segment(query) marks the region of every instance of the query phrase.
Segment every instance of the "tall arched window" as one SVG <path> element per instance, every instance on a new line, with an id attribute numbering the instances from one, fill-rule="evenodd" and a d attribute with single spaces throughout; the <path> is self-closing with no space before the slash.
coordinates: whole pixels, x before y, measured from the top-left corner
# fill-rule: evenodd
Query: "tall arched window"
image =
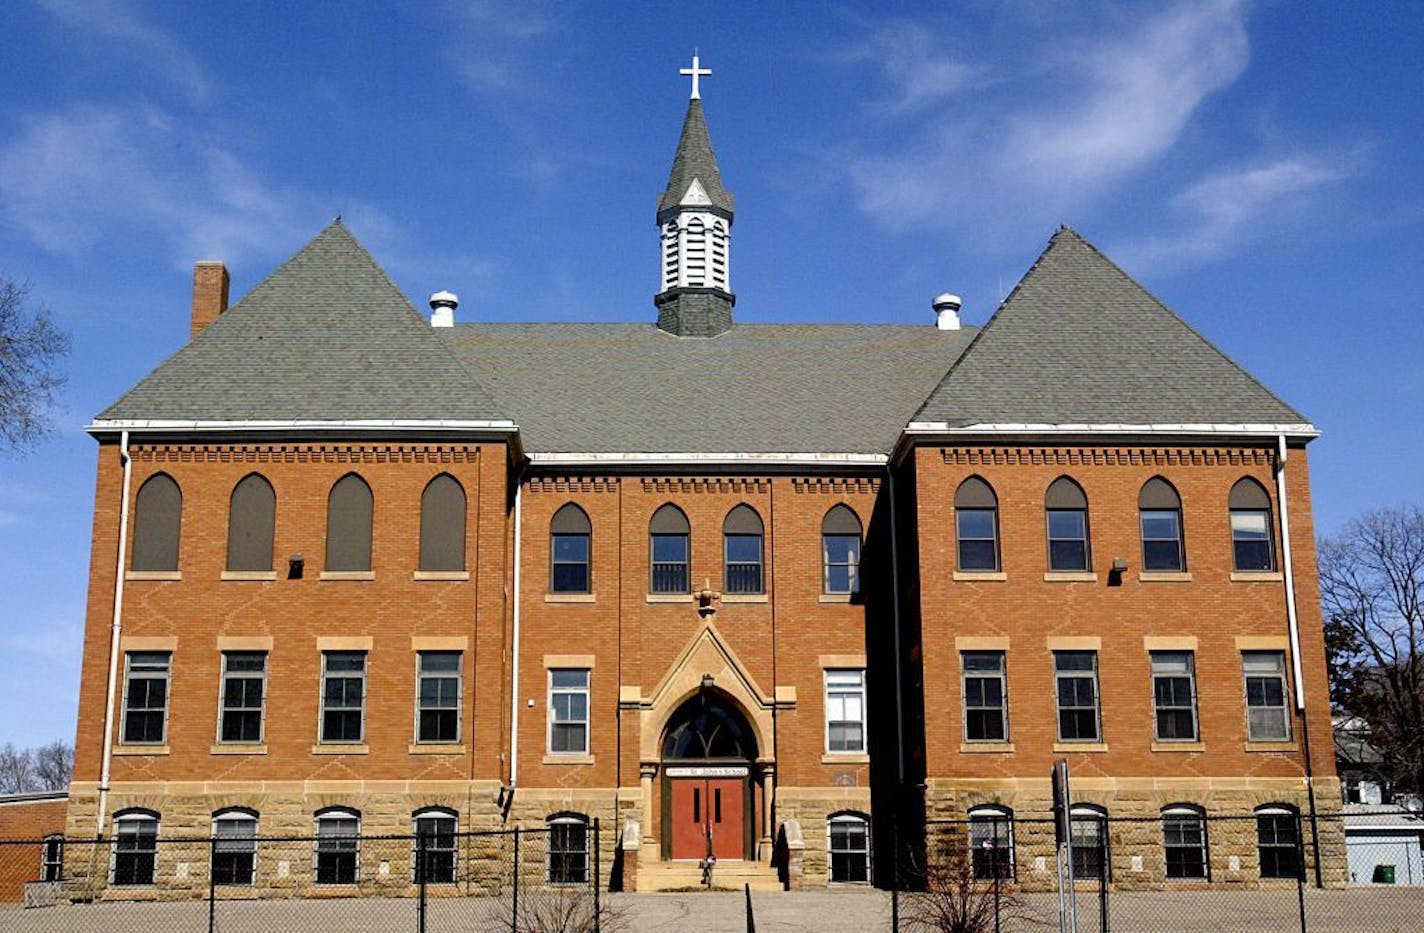
<path id="1" fill-rule="evenodd" d="M 226 570 L 237 572 L 271 571 L 273 567 L 275 520 L 275 493 L 270 483 L 259 473 L 251 473 L 236 484 L 230 498 Z"/>
<path id="2" fill-rule="evenodd" d="M 844 812 L 831 815 L 828 820 L 828 832 L 830 867 L 830 881 L 836 883 L 867 883 L 870 879 L 870 852 L 869 819 L 865 814 L 854 812 Z"/>
<path id="3" fill-rule="evenodd" d="M 551 550 L 550 593 L 585 594 L 591 592 L 591 523 L 586 513 L 577 504 L 567 503 L 555 513 L 550 523 Z"/>
<path id="4" fill-rule="evenodd" d="M 1074 877 L 1085 880 L 1101 878 L 1105 882 L 1110 880 L 1110 867 L 1108 859 L 1108 815 L 1106 809 L 1093 805 L 1081 805 L 1072 807 L 1071 814 Z"/>
<path id="5" fill-rule="evenodd" d="M 1298 810 L 1282 803 L 1259 807 L 1255 810 L 1260 878 L 1265 879 L 1298 879 L 1304 870 L 1299 855 L 1299 825 Z"/>
<path id="6" fill-rule="evenodd" d="M 822 524 L 823 589 L 826 594 L 853 594 L 860 591 L 861 522 L 855 512 L 845 505 L 839 503 L 826 513 Z"/>
<path id="7" fill-rule="evenodd" d="M 352 473 L 343 477 L 333 486 L 329 495 L 325 571 L 362 572 L 371 570 L 371 551 L 373 512 L 373 497 L 370 487 L 359 475 Z"/>
<path id="8" fill-rule="evenodd" d="M 1175 804 L 1162 808 L 1162 818 L 1164 838 L 1165 874 L 1168 879 L 1209 879 L 1209 860 L 1205 818 L 1203 809 L 1193 804 Z"/>
<path id="9" fill-rule="evenodd" d="M 588 835 L 588 819 L 585 815 L 576 813 L 559 813 L 547 819 L 548 837 L 548 881 L 554 884 L 585 884 L 588 880 L 589 842 Z"/>
<path id="10" fill-rule="evenodd" d="M 957 548 L 957 568 L 961 571 L 997 571 L 999 567 L 999 528 L 996 496 L 989 484 L 975 475 L 965 480 L 957 489 L 954 502 Z"/>
<path id="11" fill-rule="evenodd" d="M 214 813 L 213 828 L 212 870 L 214 883 L 221 885 L 253 885 L 255 877 L 257 848 L 258 818 L 256 811 L 244 808 L 229 808 Z"/>
<path id="12" fill-rule="evenodd" d="M 1012 881 L 1015 875 L 1013 813 L 1011 808 L 995 805 L 984 805 L 971 808 L 968 813 L 972 866 L 974 877 L 979 880 L 991 880 L 995 878 Z"/>
<path id="13" fill-rule="evenodd" d="M 1175 488 L 1162 477 L 1153 477 L 1144 484 L 1139 493 L 1139 512 L 1144 572 L 1176 572 L 1185 571 L 1182 525 L 1181 499 Z"/>
<path id="14" fill-rule="evenodd" d="M 1049 486 L 1045 498 L 1049 571 L 1086 571 L 1091 567 L 1088 527 L 1088 501 L 1082 489 L 1074 480 L 1061 476 Z"/>
<path id="15" fill-rule="evenodd" d="M 681 594 L 689 592 L 690 538 L 690 525 L 686 516 L 679 508 L 671 504 L 665 504 L 655 512 L 650 522 L 650 555 L 651 569 L 650 592 L 664 594 Z"/>
<path id="16" fill-rule="evenodd" d="M 116 886 L 141 886 L 154 884 L 155 878 L 159 828 L 159 814 L 151 810 L 131 809 L 117 812 L 114 817 L 114 850 L 112 858 L 112 884 Z"/>
<path id="17" fill-rule="evenodd" d="M 443 807 L 427 807 L 413 813 L 414 833 L 412 867 L 412 881 L 418 884 L 423 881 L 428 884 L 453 884 L 456 880 L 458 818 L 455 810 Z"/>
<path id="18" fill-rule="evenodd" d="M 359 879 L 360 833 L 360 811 L 332 806 L 316 813 L 315 871 L 317 884 L 356 884 Z"/>
<path id="19" fill-rule="evenodd" d="M 1230 520 L 1232 536 L 1234 569 L 1238 571 L 1270 571 L 1274 569 L 1274 555 L 1270 496 L 1262 485 L 1252 478 L 1246 477 L 1239 480 L 1231 489 L 1229 498 Z"/>
<path id="20" fill-rule="evenodd" d="M 130 570 L 142 572 L 178 571 L 179 567 L 179 547 L 182 505 L 182 493 L 176 481 L 166 473 L 157 473 L 143 483 L 138 492 L 134 506 L 134 526 Z"/>
<path id="21" fill-rule="evenodd" d="M 421 500 L 419 570 L 429 572 L 458 572 L 465 570 L 465 543 L 467 504 L 464 489 L 456 479 L 448 474 L 442 473 L 431 480 L 424 489 Z"/>
<path id="22" fill-rule="evenodd" d="M 748 505 L 742 504 L 731 509 L 724 522 L 724 562 L 725 576 L 724 591 L 730 594 L 759 594 L 764 592 L 764 581 L 763 524 L 757 512 Z"/>

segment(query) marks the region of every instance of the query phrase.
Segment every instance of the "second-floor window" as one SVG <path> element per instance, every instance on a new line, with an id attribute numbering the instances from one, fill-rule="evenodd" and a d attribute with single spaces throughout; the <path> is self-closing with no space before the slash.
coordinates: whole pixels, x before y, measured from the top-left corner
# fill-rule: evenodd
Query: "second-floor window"
<path id="1" fill-rule="evenodd" d="M 1088 528 L 1088 502 L 1082 489 L 1073 480 L 1061 476 L 1048 489 L 1045 500 L 1048 542 L 1049 571 L 1087 571 L 1090 566 L 1090 554 Z"/>
<path id="2" fill-rule="evenodd" d="M 764 592 L 763 566 L 764 562 L 762 520 L 755 510 L 746 505 L 737 505 L 728 515 L 724 523 L 724 536 L 725 592 L 729 594 L 759 594 Z"/>
<path id="3" fill-rule="evenodd" d="M 1180 572 L 1185 570 L 1180 497 L 1172 486 L 1160 477 L 1153 477 L 1142 487 L 1139 497 L 1139 513 L 1143 560 L 1142 569 L 1149 572 Z"/>
<path id="4" fill-rule="evenodd" d="M 690 525 L 684 513 L 674 505 L 665 504 L 654 513 L 649 526 L 651 570 L 650 592 L 661 594 L 684 594 L 689 592 L 690 536 Z"/>
<path id="5" fill-rule="evenodd" d="M 837 505 L 827 512 L 822 524 L 823 591 L 828 594 L 855 594 L 860 590 L 861 524 L 855 513 L 845 505 Z"/>
<path id="6" fill-rule="evenodd" d="M 1242 655 L 1248 722 L 1248 741 L 1288 741 L 1290 737 L 1290 725 L 1286 697 L 1285 655 L 1282 651 L 1246 651 Z"/>
<path id="7" fill-rule="evenodd" d="M 1093 651 L 1055 651 L 1054 655 L 1058 718 L 1058 739 L 1065 742 L 1077 741 L 1094 742 L 1100 741 L 1097 653 Z"/>
<path id="8" fill-rule="evenodd" d="M 166 722 L 171 662 L 171 654 L 167 652 L 129 652 L 127 656 L 122 741 L 126 744 L 162 744 L 166 738 Z"/>
<path id="9" fill-rule="evenodd" d="M 229 651 L 222 654 L 223 665 L 219 737 L 219 743 L 261 743 L 263 734 L 263 720 L 267 656 L 265 652 L 251 652 Z"/>
<path id="10" fill-rule="evenodd" d="M 590 546 L 591 538 L 591 523 L 586 513 L 577 505 L 568 502 L 555 513 L 550 526 L 551 550 L 551 566 L 550 593 L 586 594 L 591 592 Z"/>
<path id="11" fill-rule="evenodd" d="M 323 653 L 323 675 L 321 732 L 320 739 L 321 743 L 351 744 L 362 743 L 364 736 L 365 688 L 366 684 L 366 652 L 327 651 Z"/>
<path id="12" fill-rule="evenodd" d="M 1243 478 L 1231 488 L 1229 500 L 1234 569 L 1238 571 L 1270 571 L 1274 569 L 1274 558 L 1270 498 L 1264 487 L 1253 479 Z"/>
<path id="13" fill-rule="evenodd" d="M 1160 741 L 1195 741 L 1197 737 L 1194 655 L 1189 651 L 1158 651 L 1150 654 L 1155 718 L 1155 736 Z"/>
<path id="14" fill-rule="evenodd" d="M 461 682 L 461 653 L 454 651 L 423 651 L 418 654 L 417 715 L 417 732 L 416 739 L 418 743 L 455 743 L 459 741 Z"/>
<path id="15" fill-rule="evenodd" d="M 966 741 L 1007 741 L 1007 720 L 1005 655 L 1002 651 L 962 652 L 965 735 Z"/>
<path id="16" fill-rule="evenodd" d="M 996 496 L 988 483 L 978 477 L 969 477 L 958 487 L 954 500 L 957 552 L 957 570 L 968 572 L 990 572 L 999 570 L 998 512 Z"/>
<path id="17" fill-rule="evenodd" d="M 827 748 L 829 752 L 861 753 L 865 751 L 865 671 L 861 669 L 839 669 L 825 671 L 827 730 Z"/>
<path id="18" fill-rule="evenodd" d="M 589 670 L 585 668 L 575 669 L 549 669 L 549 749 L 552 754 L 588 754 Z"/>

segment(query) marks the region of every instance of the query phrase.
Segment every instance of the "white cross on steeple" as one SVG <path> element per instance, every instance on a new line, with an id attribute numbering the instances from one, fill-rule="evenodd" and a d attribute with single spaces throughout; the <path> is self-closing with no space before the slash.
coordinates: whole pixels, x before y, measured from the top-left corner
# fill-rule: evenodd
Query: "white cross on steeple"
<path id="1" fill-rule="evenodd" d="M 700 99 L 699 80 L 700 76 L 710 76 L 712 73 L 710 69 L 701 69 L 699 58 L 695 51 L 692 61 L 692 67 L 689 69 L 685 68 L 680 70 L 680 75 L 686 76 L 690 76 L 692 80 L 690 99 Z"/>

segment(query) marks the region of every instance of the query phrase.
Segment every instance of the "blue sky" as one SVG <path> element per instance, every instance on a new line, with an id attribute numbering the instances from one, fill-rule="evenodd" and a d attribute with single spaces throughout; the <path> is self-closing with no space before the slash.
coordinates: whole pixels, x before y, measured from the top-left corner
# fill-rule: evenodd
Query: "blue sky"
<path id="1" fill-rule="evenodd" d="M 1424 405 L 1418 245 L 1424 238 L 1424 18 L 1408 3 L 1054 3 L 1023 0 L 873 4 L 447 2 L 370 7 L 334 2 L 158 3 L 135 0 L 21 0 L 7 4 L 0 58 L 0 270 L 26 280 L 75 339 L 57 435 L 24 460 L 0 455 L 0 741 L 72 740 L 89 551 L 96 446 L 81 426 L 186 340 L 193 260 L 224 259 L 232 272 L 234 301 L 339 213 L 418 306 L 437 288 L 461 294 L 460 319 L 651 321 L 658 279 L 655 210 L 687 101 L 686 65 L 695 46 L 713 72 L 702 93 L 725 181 L 738 200 L 731 266 L 739 320 L 925 323 L 933 293 L 958 291 L 968 323 L 982 324 L 1062 222 L 1072 225 L 1325 431 L 1311 449 L 1317 530 L 1328 533 L 1365 508 L 1424 499 L 1419 411 Z"/>

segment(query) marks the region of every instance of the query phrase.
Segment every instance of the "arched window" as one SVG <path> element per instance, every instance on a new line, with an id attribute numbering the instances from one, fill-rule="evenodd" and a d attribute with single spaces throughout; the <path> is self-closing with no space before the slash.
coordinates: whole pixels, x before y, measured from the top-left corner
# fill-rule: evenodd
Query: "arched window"
<path id="1" fill-rule="evenodd" d="M 764 563 L 763 546 L 763 524 L 757 512 L 748 505 L 742 504 L 731 509 L 724 522 L 724 562 L 725 576 L 724 591 L 730 594 L 759 594 L 764 592 L 763 567 Z"/>
<path id="2" fill-rule="evenodd" d="M 213 828 L 212 872 L 214 883 L 221 885 L 250 885 L 254 884 L 257 852 L 258 816 L 255 811 L 244 808 L 229 808 L 214 813 Z"/>
<path id="3" fill-rule="evenodd" d="M 1110 880 L 1110 866 L 1107 856 L 1108 826 L 1108 814 L 1104 808 L 1093 805 L 1079 805 L 1072 808 L 1071 813 L 1073 868 L 1075 878 L 1084 880 L 1093 879 Z"/>
<path id="4" fill-rule="evenodd" d="M 423 490 L 421 502 L 419 570 L 429 572 L 458 572 L 465 570 L 465 543 L 467 504 L 464 489 L 456 479 L 449 474 L 442 473 L 431 480 Z"/>
<path id="5" fill-rule="evenodd" d="M 165 473 L 157 473 L 143 483 L 138 492 L 134 507 L 134 528 L 130 570 L 142 572 L 175 571 L 179 569 L 179 549 L 182 503 L 182 492 L 175 480 Z"/>
<path id="6" fill-rule="evenodd" d="M 412 866 L 412 881 L 418 884 L 423 881 L 428 884 L 454 884 L 456 879 L 458 817 L 454 810 L 442 807 L 427 807 L 413 813 L 414 832 Z"/>
<path id="7" fill-rule="evenodd" d="M 855 512 L 842 503 L 831 508 L 825 515 L 822 526 L 823 580 L 824 592 L 828 594 L 857 594 L 860 588 L 861 524 Z"/>
<path id="8" fill-rule="evenodd" d="M 683 594 L 689 592 L 690 538 L 690 525 L 686 516 L 679 508 L 671 504 L 665 504 L 654 513 L 649 525 L 651 575 L 649 592 L 664 594 Z"/>
<path id="9" fill-rule="evenodd" d="M 993 490 L 986 481 L 976 476 L 967 479 L 957 488 L 954 501 L 957 545 L 957 568 L 961 571 L 997 571 L 999 567 L 999 552 L 997 499 Z"/>
<path id="10" fill-rule="evenodd" d="M 1229 503 L 1233 549 L 1234 569 L 1238 571 L 1270 571 L 1274 569 L 1274 555 L 1270 497 L 1264 487 L 1254 479 L 1247 477 L 1239 480 L 1230 490 Z"/>
<path id="11" fill-rule="evenodd" d="M 141 886 L 154 884 L 159 832 L 159 814 L 150 810 L 130 809 L 116 813 L 114 819 L 114 851 L 112 861 L 112 884 L 116 886 Z"/>
<path id="12" fill-rule="evenodd" d="M 588 882 L 589 841 L 588 836 L 588 819 L 585 815 L 576 813 L 559 813 L 547 819 L 548 837 L 548 881 L 554 884 L 584 884 Z"/>
<path id="13" fill-rule="evenodd" d="M 273 567 L 276 498 L 272 485 L 261 475 L 253 472 L 236 484 L 230 498 L 226 570 L 236 572 L 272 571 Z"/>
<path id="14" fill-rule="evenodd" d="M 1045 498 L 1045 505 L 1047 524 L 1049 571 L 1086 571 L 1091 567 L 1088 528 L 1088 502 L 1082 488 L 1069 477 L 1060 477 L 1049 486 Z"/>
<path id="15" fill-rule="evenodd" d="M 864 814 L 855 812 L 843 812 L 829 816 L 828 829 L 830 867 L 830 881 L 837 883 L 867 883 L 870 879 L 869 819 Z"/>
<path id="16" fill-rule="evenodd" d="M 591 524 L 587 514 L 577 505 L 569 502 L 556 512 L 550 524 L 551 546 L 551 562 L 550 593 L 585 594 L 591 592 L 590 548 Z"/>
<path id="17" fill-rule="evenodd" d="M 340 478 L 329 493 L 325 570 L 341 572 L 363 572 L 371 570 L 371 552 L 373 509 L 373 499 L 370 487 L 359 475 L 352 473 Z"/>
<path id="18" fill-rule="evenodd" d="M 1209 879 L 1209 863 L 1206 825 L 1202 808 L 1191 804 L 1175 804 L 1162 808 L 1162 818 L 1164 838 L 1165 874 L 1168 879 Z"/>
<path id="19" fill-rule="evenodd" d="M 1283 804 L 1272 804 L 1255 809 L 1260 878 L 1265 879 L 1298 879 L 1304 870 L 1299 855 L 1300 843 L 1298 813 L 1293 807 Z"/>
<path id="20" fill-rule="evenodd" d="M 42 846 L 41 871 L 41 881 L 48 883 L 59 882 L 63 880 L 64 847 L 64 838 L 62 834 L 50 834 L 44 838 Z"/>
<path id="21" fill-rule="evenodd" d="M 1142 540 L 1143 570 L 1150 572 L 1179 572 L 1185 570 L 1182 525 L 1181 500 L 1175 488 L 1162 477 L 1153 477 L 1144 484 L 1139 493 L 1140 532 Z"/>
<path id="22" fill-rule="evenodd" d="M 1009 808 L 995 805 L 984 805 L 971 808 L 968 813 L 970 823 L 969 836 L 973 874 L 977 880 L 991 880 L 995 878 L 1012 881 L 1015 875 L 1013 811 Z"/>
<path id="23" fill-rule="evenodd" d="M 351 809 L 335 807 L 316 812 L 315 872 L 317 884 L 355 884 L 359 879 L 360 836 L 360 812 Z"/>

